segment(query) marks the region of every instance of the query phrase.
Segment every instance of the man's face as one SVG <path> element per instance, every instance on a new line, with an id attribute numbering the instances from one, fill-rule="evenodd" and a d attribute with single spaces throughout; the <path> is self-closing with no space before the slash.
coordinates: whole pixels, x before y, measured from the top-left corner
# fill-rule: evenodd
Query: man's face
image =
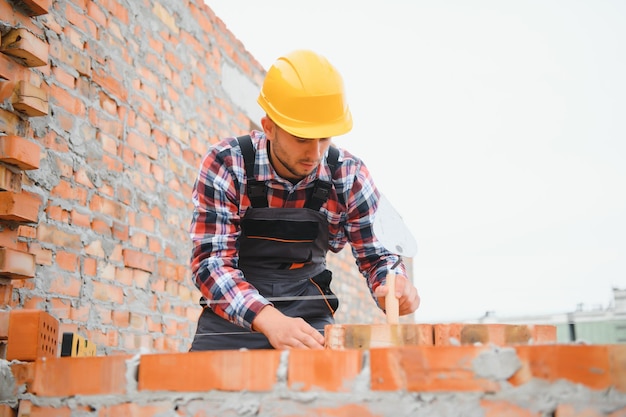
<path id="1" fill-rule="evenodd" d="M 277 173 L 282 177 L 289 180 L 301 180 L 313 172 L 318 166 L 331 143 L 331 138 L 321 138 L 317 139 L 301 138 L 294 136 L 282 129 L 269 118 L 265 117 L 261 120 L 265 135 L 271 143 L 270 150 L 270 156 L 272 164 Z"/>

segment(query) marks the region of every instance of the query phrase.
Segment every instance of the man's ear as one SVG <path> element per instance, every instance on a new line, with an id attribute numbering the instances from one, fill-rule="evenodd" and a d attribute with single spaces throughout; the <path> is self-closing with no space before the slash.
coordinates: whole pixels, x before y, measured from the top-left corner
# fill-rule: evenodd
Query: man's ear
<path id="1" fill-rule="evenodd" d="M 261 125 L 265 134 L 267 139 L 272 141 L 276 133 L 276 125 L 269 117 L 265 116 L 261 118 Z"/>

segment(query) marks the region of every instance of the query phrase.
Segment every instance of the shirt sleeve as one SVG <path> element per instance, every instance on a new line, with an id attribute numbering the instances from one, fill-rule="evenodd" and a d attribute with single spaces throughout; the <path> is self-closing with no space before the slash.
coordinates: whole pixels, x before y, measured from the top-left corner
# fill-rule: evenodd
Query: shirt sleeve
<path id="1" fill-rule="evenodd" d="M 190 228 L 190 235 L 192 242 L 191 271 L 194 283 L 206 300 L 210 308 L 218 315 L 235 324 L 250 329 L 252 321 L 264 306 L 270 304 L 251 284 L 247 282 L 238 266 L 237 240 L 240 234 L 240 217 L 239 206 L 241 185 L 244 181 L 243 158 L 235 139 L 230 142 L 224 141 L 210 149 L 203 159 L 192 191 L 193 213 Z"/>
<path id="2" fill-rule="evenodd" d="M 387 273 L 398 259 L 398 255 L 392 253 L 383 246 L 373 233 L 373 226 L 380 194 L 368 169 L 361 161 L 355 171 L 354 182 L 349 188 L 350 192 L 346 201 L 347 217 L 345 228 L 348 239 L 359 270 L 366 279 L 372 296 L 377 287 L 386 282 Z M 406 275 L 406 266 L 401 262 L 396 269 Z"/>

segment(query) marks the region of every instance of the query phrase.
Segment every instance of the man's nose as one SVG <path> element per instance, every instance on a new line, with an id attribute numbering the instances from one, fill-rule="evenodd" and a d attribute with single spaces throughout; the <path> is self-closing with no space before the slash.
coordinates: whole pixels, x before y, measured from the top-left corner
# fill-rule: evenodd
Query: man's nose
<path id="1" fill-rule="evenodd" d="M 320 139 L 309 139 L 310 144 L 309 142 L 308 152 L 318 158 L 321 156 L 322 147 L 323 147 Z"/>

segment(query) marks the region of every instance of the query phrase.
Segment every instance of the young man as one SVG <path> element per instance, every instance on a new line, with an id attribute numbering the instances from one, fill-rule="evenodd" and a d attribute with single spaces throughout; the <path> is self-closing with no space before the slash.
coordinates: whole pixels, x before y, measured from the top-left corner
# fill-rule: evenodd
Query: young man
<path id="1" fill-rule="evenodd" d="M 383 248 L 373 234 L 373 221 L 380 195 L 364 163 L 353 155 L 332 145 L 331 138 L 349 132 L 352 127 L 352 117 L 346 102 L 342 77 L 323 56 L 307 50 L 297 50 L 278 59 L 267 73 L 258 101 L 267 115 L 260 120 L 263 132 L 253 131 L 246 137 L 225 139 L 211 147 L 202 162 L 193 192 L 194 211 L 190 230 L 193 246 L 191 265 L 194 280 L 203 296 L 201 301 L 205 307 L 200 317 L 191 350 L 290 348 L 323 348 L 324 338 L 321 332 L 326 324 L 331 324 L 338 303 L 330 288 L 331 272 L 326 269 L 326 251 L 338 252 L 349 242 L 359 268 L 379 306 L 384 310 L 385 276 L 399 257 Z M 405 265 L 400 264 L 396 287 L 400 315 L 410 314 L 418 308 L 420 300 L 416 289 L 406 275 Z"/>

